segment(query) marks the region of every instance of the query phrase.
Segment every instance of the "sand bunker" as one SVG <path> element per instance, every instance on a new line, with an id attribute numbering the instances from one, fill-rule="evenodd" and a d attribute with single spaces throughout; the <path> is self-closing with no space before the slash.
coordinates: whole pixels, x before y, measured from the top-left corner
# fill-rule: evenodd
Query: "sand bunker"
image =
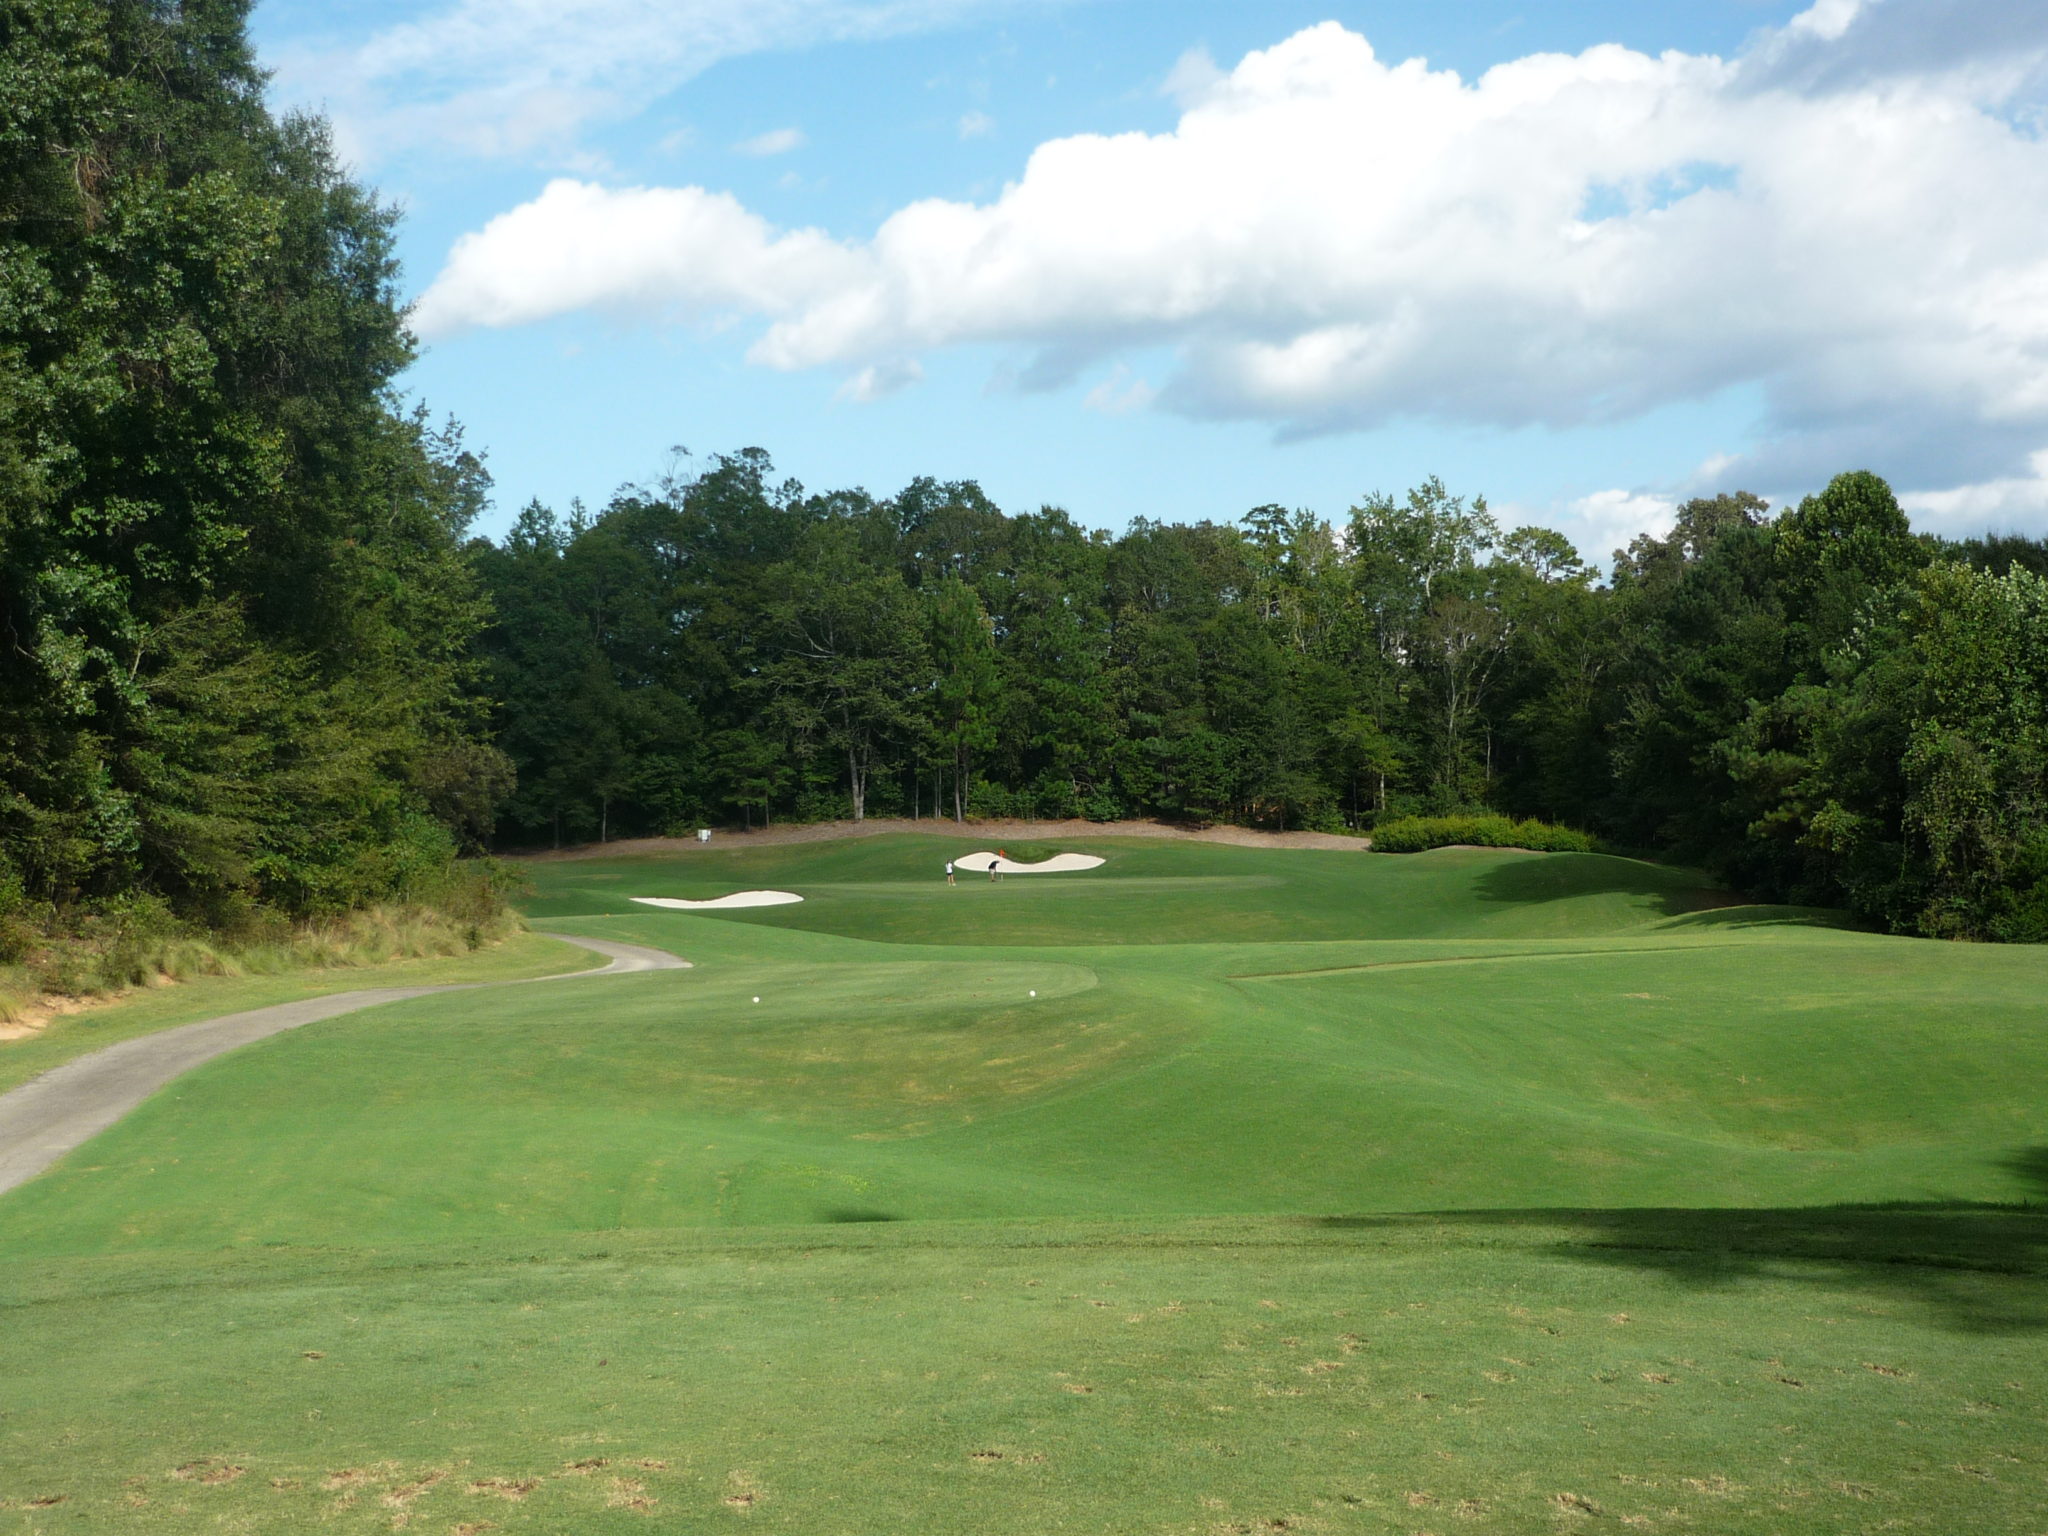
<path id="1" fill-rule="evenodd" d="M 795 893 L 769 890 L 755 890 L 736 893 L 716 898 L 702 900 L 650 897 L 630 897 L 633 902 L 661 908 L 688 910 L 721 909 L 775 906 L 799 903 L 805 899 Z"/>
<path id="2" fill-rule="evenodd" d="M 954 862 L 960 872 L 986 874 L 992 861 L 996 863 L 999 873 L 1011 874 L 1077 872 L 1097 868 L 1105 862 L 1101 857 L 1070 853 L 1057 855 L 1037 863 L 1023 863 L 1006 858 L 1000 858 L 992 851 L 979 851 L 963 855 Z"/>

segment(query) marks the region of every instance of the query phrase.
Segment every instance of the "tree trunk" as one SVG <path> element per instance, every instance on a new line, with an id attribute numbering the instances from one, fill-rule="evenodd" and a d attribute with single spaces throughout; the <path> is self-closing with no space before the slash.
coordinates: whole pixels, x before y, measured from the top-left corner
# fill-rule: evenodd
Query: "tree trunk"
<path id="1" fill-rule="evenodd" d="M 865 775 L 855 749 L 850 745 L 847 750 L 853 819 L 857 824 L 864 819 Z"/>

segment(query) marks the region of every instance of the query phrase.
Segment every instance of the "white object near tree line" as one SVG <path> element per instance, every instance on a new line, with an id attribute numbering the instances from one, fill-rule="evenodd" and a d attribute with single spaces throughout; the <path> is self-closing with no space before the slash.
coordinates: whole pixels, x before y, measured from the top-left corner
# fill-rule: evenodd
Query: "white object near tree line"
<path id="1" fill-rule="evenodd" d="M 975 873 L 987 873 L 993 863 L 997 873 L 1010 874 L 1076 872 L 1094 869 L 1104 864 L 1103 858 L 1081 854 L 1059 854 L 1037 863 L 1023 863 L 999 856 L 992 851 L 979 851 L 963 855 L 956 861 L 960 868 Z"/>
<path id="2" fill-rule="evenodd" d="M 804 898 L 794 893 L 768 890 L 764 891 L 747 891 L 705 900 L 690 900 L 677 898 L 637 897 L 629 898 L 634 902 L 665 909 L 690 910 L 760 907 L 800 903 Z"/>
<path id="3" fill-rule="evenodd" d="M 707 828 L 699 828 L 696 835 L 697 841 L 701 844 L 708 844 L 711 837 L 711 831 Z"/>

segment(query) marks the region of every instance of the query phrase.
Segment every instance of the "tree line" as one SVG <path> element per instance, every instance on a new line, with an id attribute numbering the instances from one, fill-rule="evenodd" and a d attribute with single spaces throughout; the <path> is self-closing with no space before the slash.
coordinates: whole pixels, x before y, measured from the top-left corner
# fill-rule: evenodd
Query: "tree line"
<path id="1" fill-rule="evenodd" d="M 1369 495 L 1339 520 L 1267 505 L 1230 524 L 1137 520 L 1120 536 L 1084 528 L 1056 507 L 1006 515 L 974 483 L 920 479 L 886 500 L 855 490 L 809 494 L 750 449 L 565 517 L 531 503 L 502 541 L 472 547 L 495 617 L 484 635 L 500 743 L 517 769 L 517 787 L 498 810 L 498 835 L 526 845 L 680 831 L 699 824 L 865 816 L 1159 818 L 1360 831 L 1392 818 L 1491 809 L 1592 829 L 1614 846 L 1702 863 L 1758 899 L 1847 907 L 1894 930 L 1976 938 L 2048 939 L 2048 546 L 2016 537 L 1953 543 L 1914 533 L 1884 480 L 1850 472 L 1780 515 L 1746 492 L 1688 501 L 1668 536 L 1636 538 L 1604 580 L 1558 532 L 1500 525 L 1485 504 L 1432 480 L 1402 496 Z"/>
<path id="2" fill-rule="evenodd" d="M 121 912 L 168 901 L 191 920 L 229 930 L 257 915 L 336 912 L 404 894 L 445 873 L 462 837 L 484 834 L 511 767 L 490 742 L 478 640 L 489 606 L 464 540 L 488 483 L 477 458 L 393 391 L 414 352 L 396 289 L 392 211 L 341 171 L 318 118 L 270 115 L 237 0 L 12 0 L 0 8 L 0 962 L 24 944 L 23 910 Z"/>
<path id="3" fill-rule="evenodd" d="M 1668 537 L 1636 539 L 1604 580 L 1557 532 L 1499 525 L 1485 504 L 1434 481 L 1326 516 L 1266 505 L 1229 524 L 1140 519 L 1114 537 L 1052 508 L 1005 514 L 974 483 L 917 479 L 895 496 L 805 491 L 750 449 L 564 515 L 530 504 L 497 542 L 470 536 L 490 489 L 481 459 L 396 390 L 414 351 L 398 292 L 391 209 L 340 169 L 318 118 L 270 114 L 245 32 L 247 0 L 14 0 L 0 8 L 0 962 L 24 912 L 163 910 L 211 927 L 348 910 L 422 889 L 465 851 L 804 817 L 1147 817 L 1361 831 L 1407 815 L 1491 809 L 1591 830 L 1614 846 L 1703 863 L 1755 897 L 1846 906 L 1893 930 L 1976 938 L 2048 939 L 2048 626 L 2038 542 L 1916 537 L 1881 479 L 1850 473 L 1780 514 L 1741 492 L 1687 503 Z"/>

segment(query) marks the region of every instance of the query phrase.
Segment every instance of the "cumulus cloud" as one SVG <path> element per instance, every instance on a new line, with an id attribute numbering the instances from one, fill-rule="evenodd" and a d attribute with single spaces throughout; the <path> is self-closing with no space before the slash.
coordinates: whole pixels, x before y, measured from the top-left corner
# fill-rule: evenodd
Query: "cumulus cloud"
<path id="1" fill-rule="evenodd" d="M 741 141 L 733 146 L 736 152 L 753 157 L 764 158 L 786 154 L 802 147 L 807 141 L 802 129 L 792 126 L 770 130 Z"/>
<path id="2" fill-rule="evenodd" d="M 1469 81 L 1416 60 L 1382 61 L 1364 37 L 1327 23 L 1248 55 L 1226 74 L 1187 57 L 1169 82 L 1184 108 L 1171 132 L 1076 136 L 1045 143 L 994 200 L 912 202 L 863 241 L 775 230 L 714 192 L 561 184 L 460 242 L 422 303 L 422 323 L 450 330 L 602 305 L 731 313 L 764 324 L 749 355 L 770 368 L 857 371 L 944 347 L 991 342 L 1035 356 L 1017 375 L 1026 387 L 1065 383 L 1092 363 L 1163 346 L 1176 358 L 1156 405 L 1194 418 L 1260 420 L 1291 436 L 1368 428 L 1409 416 L 1505 428 L 1568 428 L 1747 387 L 1767 402 L 1752 446 L 1722 467 L 1768 490 L 1863 462 L 1925 489 L 2025 482 L 2027 455 L 2048 441 L 2048 143 L 2027 126 L 2048 34 L 1995 0 L 1825 0 L 1736 59 L 1604 47 L 1516 59 Z M 1949 29 L 1938 67 L 1916 74 L 1901 63 L 1899 38 L 1927 30 L 1936 15 Z"/>
<path id="3" fill-rule="evenodd" d="M 537 197 L 456 241 L 441 275 L 414 308 L 413 325 L 429 337 L 465 327 L 518 325 L 589 307 L 643 310 L 687 319 L 728 313 L 777 314 L 862 279 L 864 257 L 813 230 L 778 232 L 728 194 L 689 188 L 608 189 L 572 179 L 558 179 Z"/>
<path id="4" fill-rule="evenodd" d="M 2030 454 L 2027 473 L 1940 490 L 1911 492 L 1900 497 L 1902 505 L 1918 525 L 1940 533 L 1962 536 L 1988 529 L 2001 531 L 2040 526 L 2043 508 L 2048 508 L 2048 449 Z"/>
<path id="5" fill-rule="evenodd" d="M 1522 519 L 1500 515 L 1504 527 L 1515 521 L 1533 521 L 1553 526 L 1570 538 L 1588 564 L 1605 570 L 1614 552 L 1625 549 L 1632 540 L 1643 533 L 1663 538 L 1675 523 L 1676 502 L 1661 495 L 1611 488 L 1569 501 L 1553 515 Z"/>
<path id="6" fill-rule="evenodd" d="M 343 152 L 356 161 L 375 162 L 417 144 L 484 156 L 563 152 L 589 123 L 624 120 L 721 60 L 772 49 L 917 32 L 1044 0 L 444 0 L 357 43 L 321 38 L 293 40 L 270 52 L 278 96 L 317 107 L 331 115 Z"/>
<path id="7" fill-rule="evenodd" d="M 1126 365 L 1119 362 L 1108 376 L 1088 392 L 1083 402 L 1086 407 L 1110 415 L 1121 415 L 1148 408 L 1155 400 L 1158 392 L 1146 380 L 1134 376 Z"/>
<path id="8" fill-rule="evenodd" d="M 921 381 L 925 375 L 922 365 L 912 359 L 865 366 L 847 380 L 838 391 L 839 398 L 859 403 L 869 403 L 886 397 Z"/>

